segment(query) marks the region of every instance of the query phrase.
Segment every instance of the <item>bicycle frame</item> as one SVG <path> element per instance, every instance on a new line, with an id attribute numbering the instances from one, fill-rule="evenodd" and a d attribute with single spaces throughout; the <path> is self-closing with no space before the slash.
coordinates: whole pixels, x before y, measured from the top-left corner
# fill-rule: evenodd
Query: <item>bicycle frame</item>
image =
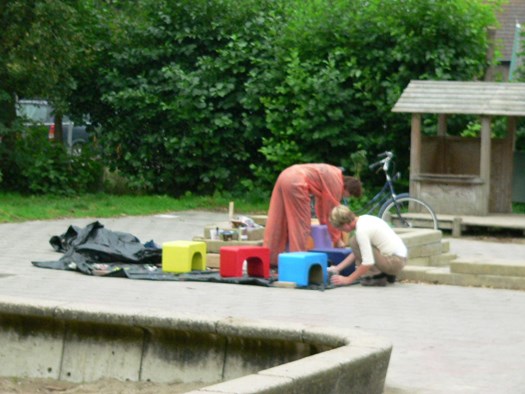
<path id="1" fill-rule="evenodd" d="M 395 218 L 397 223 L 401 223 L 404 228 L 419 227 L 420 223 L 416 222 L 422 217 L 410 217 L 411 210 L 415 213 L 423 213 L 430 218 L 431 228 L 438 229 L 438 220 L 432 208 L 425 202 L 417 198 L 411 197 L 408 192 L 397 194 L 394 187 L 394 183 L 399 179 L 401 173 L 397 172 L 391 176 L 389 169 L 394 154 L 389 151 L 377 155 L 383 159 L 368 166 L 372 170 L 380 167 L 385 176 L 385 182 L 380 191 L 373 196 L 364 206 L 359 209 L 352 209 L 358 216 L 368 214 L 379 217 L 394 227 L 390 219 Z M 315 199 L 311 195 L 311 215 L 315 219 Z M 349 206 L 349 200 L 343 197 L 342 204 Z M 423 221 L 428 220 L 423 217 Z"/>
<path id="2" fill-rule="evenodd" d="M 388 222 L 393 218 L 404 227 L 415 227 L 420 225 L 416 223 L 417 219 L 406 214 L 412 209 L 416 212 L 422 212 L 429 216 L 434 229 L 438 229 L 438 221 L 436 216 L 431 207 L 423 201 L 417 198 L 412 197 L 407 193 L 397 194 L 394 187 L 394 183 L 400 176 L 399 171 L 391 176 L 389 169 L 393 156 L 392 152 L 387 151 L 377 156 L 382 157 L 382 159 L 368 166 L 371 170 L 380 167 L 384 174 L 386 179 L 381 190 L 376 194 L 361 209 L 355 210 L 357 215 L 370 214 L 379 217 Z"/>
<path id="3" fill-rule="evenodd" d="M 369 214 L 373 214 L 377 213 L 383 204 L 388 200 L 395 197 L 396 195 L 391 177 L 388 174 L 387 179 L 380 191 L 360 209 L 354 212 L 358 215 Z"/>
<path id="4" fill-rule="evenodd" d="M 390 162 L 392 157 L 390 152 L 388 152 L 387 157 L 374 164 L 370 166 L 372 168 L 382 164 L 382 171 L 384 172 L 386 180 L 382 188 L 371 200 L 366 203 L 364 207 L 356 211 L 356 215 L 368 214 L 372 214 L 377 213 L 382 206 L 387 200 L 391 199 L 395 199 L 396 195 L 394 187 L 394 181 L 399 177 L 399 173 L 395 174 L 393 178 L 390 175 L 388 171 Z"/>

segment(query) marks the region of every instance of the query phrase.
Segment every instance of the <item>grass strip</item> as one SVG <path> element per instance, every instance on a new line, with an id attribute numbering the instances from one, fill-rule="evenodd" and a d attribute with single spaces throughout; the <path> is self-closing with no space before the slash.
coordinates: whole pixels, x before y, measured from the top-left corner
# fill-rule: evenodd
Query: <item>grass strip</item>
<path id="1" fill-rule="evenodd" d="M 101 193 L 70 197 L 45 195 L 39 196 L 25 196 L 14 193 L 0 193 L 0 223 L 36 220 L 47 220 L 65 218 L 96 217 L 109 217 L 147 215 L 189 210 L 228 211 L 230 201 L 234 201 L 235 214 L 249 214 L 266 213 L 268 206 L 268 200 L 262 200 L 257 198 L 237 199 L 227 196 L 199 196 L 187 195 L 180 198 L 175 198 L 167 196 L 149 195 L 112 195 Z"/>

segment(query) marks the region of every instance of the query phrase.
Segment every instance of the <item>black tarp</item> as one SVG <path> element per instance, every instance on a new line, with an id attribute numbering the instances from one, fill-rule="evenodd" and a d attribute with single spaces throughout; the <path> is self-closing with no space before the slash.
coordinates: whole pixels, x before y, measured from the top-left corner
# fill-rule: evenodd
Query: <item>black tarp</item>
<path id="1" fill-rule="evenodd" d="M 134 235 L 122 232 L 116 232 L 106 229 L 100 222 L 96 221 L 83 228 L 71 225 L 64 234 L 52 236 L 49 241 L 54 250 L 65 254 L 57 261 L 32 261 L 34 267 L 62 270 L 76 271 L 89 275 L 112 277 L 120 277 L 132 279 L 170 281 L 199 281 L 270 286 L 278 278 L 271 278 L 267 279 L 247 276 L 239 277 L 223 278 L 218 271 L 193 271 L 188 273 L 176 274 L 162 271 L 162 248 L 152 240 L 144 244 Z M 333 288 L 333 285 L 317 285 L 311 284 L 306 288 L 318 290 Z"/>
<path id="2" fill-rule="evenodd" d="M 57 261 L 32 262 L 36 267 L 79 271 L 85 274 L 92 275 L 104 270 L 109 264 L 118 264 L 152 266 L 161 265 L 162 249 L 151 241 L 144 246 L 137 237 L 128 233 L 111 231 L 105 228 L 100 222 L 96 221 L 83 228 L 71 225 L 63 235 L 50 237 L 50 244 L 57 251 L 65 254 Z"/>
<path id="3" fill-rule="evenodd" d="M 249 277 L 222 278 L 217 271 L 194 271 L 182 274 L 163 272 L 161 267 L 162 259 L 162 249 L 152 241 L 142 244 L 138 238 L 132 234 L 108 230 L 100 222 L 96 221 L 83 228 L 71 225 L 64 234 L 52 236 L 49 241 L 54 250 L 65 254 L 57 261 L 32 261 L 33 266 L 41 268 L 76 271 L 89 275 L 112 277 L 121 277 L 133 279 L 170 281 L 204 281 L 268 286 L 272 283 L 273 279 Z"/>

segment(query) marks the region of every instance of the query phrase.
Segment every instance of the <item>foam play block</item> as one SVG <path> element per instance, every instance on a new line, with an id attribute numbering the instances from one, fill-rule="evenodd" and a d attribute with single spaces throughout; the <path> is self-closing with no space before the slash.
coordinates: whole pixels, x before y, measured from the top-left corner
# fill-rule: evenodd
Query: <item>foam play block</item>
<path id="1" fill-rule="evenodd" d="M 181 273 L 189 272 L 193 270 L 206 270 L 206 242 L 182 241 L 170 241 L 162 244 L 162 268 L 163 272 Z"/>
<path id="2" fill-rule="evenodd" d="M 307 286 L 310 284 L 327 284 L 328 280 L 327 265 L 327 256 L 325 253 L 307 252 L 291 252 L 289 253 L 280 253 L 278 259 L 278 280 L 282 282 L 295 282 L 299 286 Z"/>
<path id="3" fill-rule="evenodd" d="M 325 248 L 329 248 L 333 247 L 333 243 L 329 234 L 327 225 L 311 225 L 311 236 L 314 242 L 314 249 Z"/>
<path id="4" fill-rule="evenodd" d="M 348 255 L 352 253 L 352 249 L 348 248 L 330 248 L 315 248 L 309 251 L 310 252 L 326 253 L 327 257 L 329 266 L 333 265 L 337 265 L 341 263 Z M 341 275 L 347 276 L 355 271 L 355 263 L 347 267 L 340 272 Z"/>
<path id="5" fill-rule="evenodd" d="M 270 257 L 269 248 L 261 246 L 224 246 L 220 248 L 220 273 L 221 277 L 243 277 L 243 265 L 245 260 L 247 264 L 247 276 L 269 278 L 270 276 Z"/>

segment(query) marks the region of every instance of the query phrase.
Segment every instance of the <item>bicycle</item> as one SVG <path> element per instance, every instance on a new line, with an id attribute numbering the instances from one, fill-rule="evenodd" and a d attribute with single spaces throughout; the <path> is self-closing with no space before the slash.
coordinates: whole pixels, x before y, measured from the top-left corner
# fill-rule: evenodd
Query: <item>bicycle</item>
<path id="1" fill-rule="evenodd" d="M 363 207 L 355 213 L 358 215 L 367 214 L 373 214 L 378 211 L 376 215 L 394 227 L 423 228 L 429 228 L 438 229 L 438 220 L 435 213 L 429 204 L 418 198 L 412 197 L 407 193 L 396 194 L 394 187 L 394 182 L 401 177 L 399 171 L 391 177 L 390 172 L 390 165 L 394 156 L 392 152 L 387 151 L 377 155 L 382 159 L 368 166 L 372 170 L 381 167 L 386 179 L 385 183 L 380 191 Z"/>

